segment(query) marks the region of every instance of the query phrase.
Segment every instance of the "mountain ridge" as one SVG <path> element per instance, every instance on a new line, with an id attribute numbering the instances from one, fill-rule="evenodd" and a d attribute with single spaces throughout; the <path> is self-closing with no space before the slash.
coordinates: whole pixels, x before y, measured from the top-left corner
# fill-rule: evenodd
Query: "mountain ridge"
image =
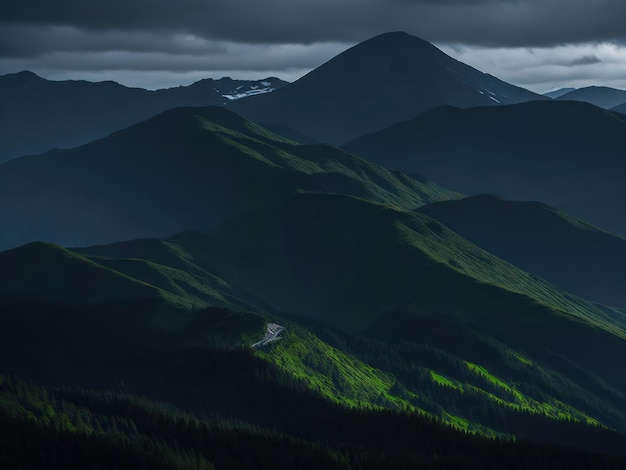
<path id="1" fill-rule="evenodd" d="M 625 316 L 617 311 L 601 309 L 561 291 L 478 248 L 429 217 L 350 196 L 302 193 L 283 203 L 242 216 L 207 234 L 185 232 L 166 241 L 138 240 L 71 251 L 73 259 L 86 266 L 149 289 L 149 296 L 125 297 L 123 291 L 83 270 L 58 276 L 65 263 L 58 262 L 55 253 L 71 253 L 57 246 L 35 244 L 0 254 L 0 261 L 12 255 L 16 262 L 1 264 L 0 301 L 7 312 L 0 320 L 27 329 L 32 314 L 46 324 L 65 317 L 56 312 L 49 320 L 47 311 L 69 311 L 67 320 L 88 329 L 93 322 L 106 324 L 107 333 L 92 339 L 99 345 L 123 326 L 142 332 L 140 343 L 131 348 L 156 347 L 172 335 L 198 345 L 224 344 L 236 349 L 239 342 L 228 329 L 240 330 L 249 322 L 231 311 L 252 311 L 286 327 L 284 339 L 254 354 L 293 377 L 306 376 L 307 390 L 315 390 L 329 401 L 359 406 L 359 399 L 381 408 L 423 410 L 458 428 L 491 434 L 503 424 L 489 412 L 474 420 L 433 398 L 441 394 L 453 396 L 460 393 L 484 404 L 497 397 L 497 402 L 515 416 L 517 410 L 559 421 L 565 415 L 578 422 L 595 424 L 594 414 L 611 423 L 619 422 L 620 390 L 626 389 L 619 362 L 605 360 L 608 354 L 626 350 L 626 327 L 612 321 Z M 84 334 L 70 340 L 74 328 L 62 323 L 51 330 L 64 329 L 42 343 L 52 346 L 62 336 L 70 344 L 86 340 Z M 30 253 L 41 248 L 54 255 L 46 266 L 47 255 L 40 256 L 39 283 L 31 282 Z M 94 303 L 92 294 L 79 286 L 85 283 L 115 295 Z M 29 293 L 42 304 L 15 303 L 14 292 Z M 388 364 L 379 356 L 395 343 L 399 357 Z M 584 385 L 584 400 L 567 391 L 571 380 Z M 401 357 L 412 357 L 427 370 L 402 367 Z M 549 376 L 560 384 L 556 392 L 549 388 L 543 367 L 555 368 Z M 20 355 L 8 354 L 3 362 L 14 364 L 22 360 Z M 19 341 L 3 339 L 0 346 L 18 348 Z M 260 339 L 263 325 L 258 317 L 252 326 Z M 578 366 L 577 371 L 562 370 L 564 359 Z M 341 328 L 333 334 L 319 320 Z M 525 368 L 523 386 L 519 386 L 519 367 Z M 211 320 L 216 306 L 227 311 Z M 67 365 L 59 362 L 52 370 L 66 371 Z M 246 333 L 247 347 L 254 342 L 251 333 Z M 427 348 L 429 335 L 439 340 Z M 531 430 L 520 423 L 510 429 Z M 85 355 L 102 354 L 88 347 Z M 527 384 L 541 384 L 541 393 Z M 456 347 L 448 346 L 449 341 L 463 341 Z M 79 321 L 85 314 L 93 321 Z M 54 286 L 62 281 L 63 291 Z M 568 403 L 554 401 L 559 396 Z M 492 353 L 481 353 L 487 347 Z"/>
<path id="2" fill-rule="evenodd" d="M 626 259 L 626 241 L 623 237 L 606 232 L 540 203 L 512 201 L 488 195 L 481 195 L 460 200 L 430 204 L 416 210 L 434 218 L 471 242 L 529 272 L 534 273 L 577 296 L 603 304 L 626 308 L 626 298 L 622 294 L 622 267 Z"/>
<path id="3" fill-rule="evenodd" d="M 459 196 L 439 186 L 386 169 L 338 149 L 322 145 L 299 146 L 222 107 L 202 108 L 176 108 L 99 140 L 74 149 L 15 159 L 0 166 L 0 224 L 7 228 L 0 236 L 0 247 L 10 247 L 41 239 L 74 246 L 99 244 L 133 238 L 164 237 L 183 230 L 207 230 L 224 220 L 256 206 L 282 198 L 297 190 L 345 192 L 412 209 L 428 201 Z"/>
<path id="4" fill-rule="evenodd" d="M 168 109 L 180 106 L 224 105 L 230 100 L 222 95 L 233 95 L 237 93 L 263 89 L 267 91 L 272 87 L 278 88 L 286 83 L 279 79 L 271 78 L 255 81 L 236 81 L 226 77 L 218 80 L 204 79 L 190 85 L 154 90 L 125 86 L 113 81 L 92 82 L 84 80 L 67 80 L 57 81 L 47 80 L 29 71 L 0 76 L 0 98 L 3 103 L 0 113 L 0 163 L 20 156 L 40 153 L 55 148 L 66 148 L 84 144 L 141 121 Z"/>
<path id="5" fill-rule="evenodd" d="M 626 90 L 617 89 L 603 86 L 588 86 L 590 87 L 579 88 L 559 96 L 555 99 L 566 101 L 564 100 L 586 102 L 605 109 L 610 109 L 626 103 Z"/>
<path id="6" fill-rule="evenodd" d="M 414 119 L 348 142 L 344 148 L 380 164 L 408 172 L 416 172 L 447 187 L 469 195 L 496 194 L 511 199 L 540 201 L 612 232 L 626 235 L 626 224 L 621 216 L 620 206 L 626 198 L 622 182 L 626 174 L 626 167 L 622 162 L 622 150 L 626 144 L 626 120 L 623 115 L 604 110 L 587 103 L 551 100 L 542 102 L 537 101 L 505 106 L 462 109 L 451 107 L 442 107 L 431 110 Z"/>
<path id="7" fill-rule="evenodd" d="M 563 87 L 555 90 L 544 93 L 542 95 L 550 98 L 555 99 L 565 94 L 576 90 L 576 88 L 567 87 Z"/>

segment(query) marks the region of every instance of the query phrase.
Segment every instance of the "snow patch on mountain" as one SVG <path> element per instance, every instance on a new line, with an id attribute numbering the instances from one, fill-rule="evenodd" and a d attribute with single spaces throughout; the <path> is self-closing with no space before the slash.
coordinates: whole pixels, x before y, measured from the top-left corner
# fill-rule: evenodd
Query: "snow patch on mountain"
<path id="1" fill-rule="evenodd" d="M 262 81 L 252 82 L 239 86 L 231 91 L 222 92 L 222 97 L 223 97 L 231 101 L 240 99 L 260 94 L 270 93 L 276 89 L 272 82 L 265 80 Z"/>

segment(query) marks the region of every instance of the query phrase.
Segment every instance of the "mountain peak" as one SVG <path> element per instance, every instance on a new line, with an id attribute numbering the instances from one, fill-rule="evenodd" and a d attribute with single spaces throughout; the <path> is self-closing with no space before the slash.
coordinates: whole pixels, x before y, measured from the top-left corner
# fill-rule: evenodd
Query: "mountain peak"
<path id="1" fill-rule="evenodd" d="M 358 44 L 357 46 L 364 46 L 370 44 L 377 43 L 395 46 L 396 45 L 409 44 L 427 46 L 436 49 L 436 47 L 429 42 L 416 36 L 410 34 L 403 31 L 396 31 L 392 32 L 386 32 L 373 37 Z"/>
<path id="2" fill-rule="evenodd" d="M 22 77 L 37 78 L 43 78 L 33 72 L 28 70 L 24 70 L 16 73 L 14 75 Z"/>
<path id="3" fill-rule="evenodd" d="M 448 56 L 428 41 L 404 32 L 387 32 L 371 38 L 362 42 L 343 52 L 333 59 L 329 63 L 340 61 L 351 56 L 358 56 L 359 60 L 366 61 L 372 64 L 381 63 L 388 64 L 393 63 L 403 67 L 420 66 L 422 61 L 438 60 L 449 61 L 457 64 L 457 61 Z M 423 65 L 430 67 L 430 63 Z"/>
<path id="4" fill-rule="evenodd" d="M 255 121 L 288 126 L 321 142 L 340 144 L 353 138 L 417 116 L 428 109 L 447 104 L 463 108 L 515 103 L 543 98 L 536 94 L 501 81 L 452 58 L 427 41 L 403 32 L 391 32 L 378 35 L 348 49 L 293 83 L 268 96 L 255 96 L 234 105 L 236 111 Z"/>
<path id="5" fill-rule="evenodd" d="M 388 31 L 390 32 L 385 32 L 371 38 L 369 39 L 384 38 L 382 37 L 399 38 L 416 37 L 404 31 Z"/>
<path id="6" fill-rule="evenodd" d="M 43 81 L 45 79 L 31 71 L 25 70 L 16 73 L 12 73 L 1 76 L 0 75 L 0 79 L 4 79 L 24 81 L 31 81 L 38 80 Z"/>

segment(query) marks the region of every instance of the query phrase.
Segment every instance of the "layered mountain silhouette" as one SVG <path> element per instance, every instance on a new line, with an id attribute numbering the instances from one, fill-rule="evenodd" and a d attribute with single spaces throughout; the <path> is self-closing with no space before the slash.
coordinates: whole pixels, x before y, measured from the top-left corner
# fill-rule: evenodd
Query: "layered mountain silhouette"
<path id="1" fill-rule="evenodd" d="M 426 109 L 445 104 L 466 107 L 516 103 L 544 97 L 506 83 L 451 58 L 427 42 L 404 33 L 387 33 L 363 42 L 336 57 L 299 80 L 274 99 L 268 99 L 269 91 L 281 89 L 288 83 L 273 77 L 257 81 L 205 79 L 188 86 L 151 91 L 123 86 L 114 82 L 50 81 L 28 72 L 0 76 L 0 98 L 3 102 L 0 118 L 0 162 L 23 155 L 40 153 L 53 148 L 67 148 L 85 143 L 146 119 L 167 109 L 182 106 L 229 105 L 236 112 L 277 129 L 281 128 L 291 136 L 308 136 L 297 140 L 337 143 L 383 128 L 396 122 L 414 117 Z"/>
<path id="2" fill-rule="evenodd" d="M 622 104 L 626 103 L 626 90 L 622 90 L 608 87 L 596 86 L 591 86 L 573 90 L 554 98 L 564 101 L 575 101 L 586 102 L 605 109 L 610 109 Z"/>
<path id="3" fill-rule="evenodd" d="M 542 201 L 609 231 L 626 234 L 626 225 L 622 208 L 626 202 L 626 190 L 623 184 L 626 174 L 623 152 L 626 141 L 626 120 L 623 115 L 606 111 L 585 103 L 551 101 L 526 103 L 510 106 L 463 109 L 444 107 L 430 111 L 417 118 L 348 143 L 345 148 L 378 163 L 409 172 L 417 172 L 445 186 L 472 195 L 483 193 L 496 194 L 513 199 Z"/>
<path id="4" fill-rule="evenodd" d="M 20 367 L 39 380 L 54 370 L 57 380 L 76 380 L 77 370 L 95 381 L 120 379 L 139 394 L 147 390 L 188 407 L 197 402 L 214 411 L 257 421 L 263 418 L 260 403 L 274 403 L 253 371 L 266 370 L 259 363 L 243 376 L 208 375 L 222 384 L 193 377 L 192 371 L 214 369 L 219 344 L 224 368 L 240 369 L 239 349 L 262 332 L 263 317 L 287 326 L 285 337 L 257 356 L 282 374 L 274 388 L 291 377 L 299 386 L 342 404 L 364 403 L 391 409 L 418 410 L 445 422 L 478 433 L 512 432 L 537 439 L 545 435 L 541 426 L 554 426 L 561 420 L 590 425 L 600 422 L 622 430 L 625 383 L 619 362 L 607 359 L 626 353 L 624 314 L 618 310 L 595 306 L 519 269 L 468 242 L 428 216 L 346 195 L 303 193 L 240 216 L 207 233 L 185 232 L 165 240 L 139 240 L 73 250 L 37 243 L 0 253 L 0 301 L 5 312 L 0 321 L 13 332 L 29 329 L 39 351 L 48 351 L 37 360 L 22 352 L 29 344 L 0 335 L 4 370 Z M 74 364 L 58 360 L 60 355 L 80 346 L 82 359 Z M 291 395 L 273 390 L 285 398 L 290 413 L 302 416 Z M 229 401 L 222 393 L 253 401 L 251 408 Z M 253 399 L 242 391 L 241 383 L 250 385 L 260 397 Z M 472 416 L 475 406 L 501 409 Z M 289 425 L 278 411 L 273 426 Z M 241 308 L 261 312 L 256 315 L 238 313 Z M 162 384 L 163 376 L 178 378 L 170 384 Z M 111 359 L 124 364 L 110 368 Z M 42 268 L 31 270 L 34 259 Z"/>
<path id="5" fill-rule="evenodd" d="M 235 215 L 298 190 L 337 192 L 372 198 L 379 202 L 413 209 L 425 203 L 455 197 L 454 193 L 419 179 L 385 169 L 335 148 L 321 145 L 298 146 L 223 108 L 203 108 L 177 108 L 100 140 L 71 150 L 56 150 L 37 156 L 19 158 L 0 166 L 0 223 L 4 228 L 0 237 L 0 246 L 5 248 L 37 240 L 43 240 L 70 245 L 85 245 L 148 236 L 166 236 L 185 229 L 206 230 Z"/>
<path id="6" fill-rule="evenodd" d="M 564 88 L 556 89 L 556 90 L 544 93 L 543 96 L 545 96 L 549 98 L 555 99 L 565 94 L 576 90 L 576 88 L 566 87 Z"/>
<path id="7" fill-rule="evenodd" d="M 342 53 L 295 82 L 270 95 L 253 97 L 233 104 L 232 109 L 258 122 L 286 125 L 323 142 L 338 144 L 363 134 L 381 129 L 399 121 L 415 117 L 426 109 L 446 104 L 462 107 L 508 104 L 545 98 L 497 79 L 451 58 L 428 42 L 402 32 L 383 34 L 363 42 Z"/>
<path id="8" fill-rule="evenodd" d="M 624 103 L 622 104 L 611 108 L 611 111 L 617 112 L 622 114 L 626 114 L 626 103 Z"/>
<path id="9" fill-rule="evenodd" d="M 0 76 L 0 163 L 12 158 L 28 154 L 37 154 L 53 148 L 67 148 L 83 144 L 144 120 L 165 110 L 181 106 L 223 105 L 240 96 L 279 88 L 287 82 L 273 77 L 259 81 L 241 81 L 228 78 L 201 80 L 191 85 L 153 91 L 137 88 L 129 88 L 112 81 L 95 83 L 86 81 L 52 81 L 43 79 L 30 71 Z"/>
<path id="10" fill-rule="evenodd" d="M 478 324 L 495 322 L 504 311 L 510 327 L 517 321 L 528 322 L 535 302 L 543 303 L 609 330 L 613 329 L 611 316 L 591 304 L 575 301 L 552 286 L 481 250 L 429 217 L 377 204 L 350 196 L 330 194 L 301 194 L 275 207 L 246 214 L 224 224 L 207 235 L 182 234 L 172 239 L 198 255 L 203 265 L 211 266 L 217 276 L 230 282 L 233 288 L 251 293 L 278 310 L 317 318 L 351 331 L 359 331 L 379 315 L 391 311 L 410 311 L 425 315 L 453 316 L 457 321 Z"/>
<path id="11" fill-rule="evenodd" d="M 510 201 L 494 196 L 482 195 L 459 200 L 431 204 L 417 210 L 434 218 L 471 242 L 529 272 L 534 273 L 556 285 L 582 298 L 605 304 L 626 307 L 626 296 L 622 288 L 626 280 L 623 269 L 626 262 L 626 239 L 599 229 L 540 203 Z"/>
<path id="12" fill-rule="evenodd" d="M 585 103 L 545 99 L 457 62 L 428 43 L 403 33 L 388 33 L 359 44 L 290 85 L 269 93 L 273 82 L 202 81 L 191 86 L 153 92 L 125 88 L 113 83 L 49 82 L 28 73 L 0 77 L 0 85 L 13 82 L 16 100 L 39 102 L 41 117 L 26 108 L 1 114 L 8 143 L 18 148 L 62 138 L 69 122 L 83 139 L 122 118 L 142 121 L 76 148 L 14 158 L 0 167 L 0 329 L 0 467 L 47 468 L 440 468 L 622 468 L 626 459 L 626 378 L 620 358 L 626 356 L 625 238 L 594 226 L 626 232 L 624 219 L 626 116 Z M 205 99 L 220 106 L 176 107 L 142 120 L 140 112 L 158 113 L 155 103 L 169 107 Z M 340 148 L 319 142 L 340 142 L 372 130 Z M 29 115 L 36 143 L 25 138 Z"/>
<path id="13" fill-rule="evenodd" d="M 323 321 L 353 332 L 366 327 L 377 317 L 388 312 L 406 311 L 421 315 L 451 317 L 460 322 L 491 328 L 498 317 L 506 312 L 506 323 L 526 322 L 537 312 L 539 321 L 553 309 L 610 332 L 620 332 L 626 322 L 620 315 L 568 295 L 540 278 L 533 276 L 479 248 L 428 216 L 349 195 L 305 192 L 245 213 L 205 234 L 192 231 L 183 232 L 166 240 L 143 239 L 69 250 L 47 243 L 34 243 L 1 253 L 4 268 L 1 295 L 33 292 L 31 298 L 47 302 L 80 303 L 109 301 L 79 288 L 57 285 L 63 278 L 85 283 L 86 278 L 98 279 L 93 286 L 106 290 L 105 285 L 113 281 L 128 284 L 128 288 L 111 287 L 107 289 L 118 301 L 127 300 L 125 291 L 136 292 L 138 298 L 150 299 L 156 296 L 176 305 L 192 304 L 234 307 L 227 299 L 251 298 L 247 307 L 255 309 L 266 307 L 278 312 L 289 312 Z M 36 257 L 49 262 L 35 272 L 27 268 Z M 47 268 L 61 270 L 67 274 L 56 277 Z M 423 207 L 424 212 L 448 203 L 438 203 Z M 535 303 L 549 308 L 541 314 L 535 310 Z"/>

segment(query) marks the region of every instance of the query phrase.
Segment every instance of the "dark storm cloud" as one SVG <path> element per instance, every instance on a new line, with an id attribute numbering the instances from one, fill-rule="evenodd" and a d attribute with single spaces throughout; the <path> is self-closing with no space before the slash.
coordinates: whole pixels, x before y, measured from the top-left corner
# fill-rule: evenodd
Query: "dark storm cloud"
<path id="1" fill-rule="evenodd" d="M 613 39 L 626 36 L 626 2 L 622 0 L 368 0 L 268 0 L 261 2 L 237 0 L 58 0 L 53 2 L 41 0 L 9 1 L 0 6 L 0 21 L 7 24 L 65 25 L 87 30 L 142 31 L 192 34 L 203 38 L 252 43 L 308 43 L 324 41 L 356 42 L 387 30 L 404 30 L 432 41 L 443 41 L 494 46 L 534 46 Z"/>
<path id="2" fill-rule="evenodd" d="M 97 53 L 79 51 L 63 52 L 54 52 L 38 58 L 37 63 L 40 68 L 90 71 L 105 70 L 166 71 L 181 72 L 189 70 L 204 70 L 209 72 L 213 70 L 235 70 L 244 68 L 248 71 L 281 70 L 292 68 L 305 69 L 317 65 L 333 56 L 332 52 L 329 58 L 315 50 L 308 52 L 300 46 L 275 46 L 267 48 L 232 43 L 226 44 L 212 53 L 208 52 L 202 55 L 159 52 L 104 51 Z"/>
<path id="3" fill-rule="evenodd" d="M 469 0 L 471 1 L 463 0 L 396 0 L 396 1 L 405 3 L 423 5 L 449 5 L 454 6 L 471 4 L 472 5 L 497 4 L 510 3 L 517 3 L 524 0 Z"/>
<path id="4" fill-rule="evenodd" d="M 541 91 L 545 86 L 568 84 L 575 75 L 579 85 L 592 77 L 625 87 L 623 64 L 626 60 L 626 0 L 267 0 L 263 1 L 233 0 L 0 0 L 0 74 L 29 69 L 48 77 L 57 78 L 117 79 L 140 86 L 168 86 L 220 73 L 230 73 L 242 79 L 265 72 L 293 80 L 354 44 L 383 32 L 402 30 L 435 43 L 460 60 L 506 80 Z"/>
<path id="5" fill-rule="evenodd" d="M 165 35 L 147 31 L 87 31 L 68 26 L 40 26 L 32 25 L 8 25 L 0 28 L 0 57 L 37 57 L 50 52 L 92 52 L 115 51 L 151 52 L 178 54 L 198 55 L 210 53 L 227 53 L 227 48 L 224 43 L 204 40 L 197 37 L 191 37 L 180 34 L 176 35 Z"/>
<path id="6" fill-rule="evenodd" d="M 566 86 L 579 87 L 594 85 L 600 85 L 626 89 L 626 49 L 616 44 L 606 42 L 602 43 L 574 44 L 542 48 L 498 48 L 494 49 L 469 46 L 457 51 L 449 46 L 442 46 L 443 50 L 459 60 L 471 64 L 480 70 L 488 71 L 502 79 L 541 93 Z"/>
<path id="7" fill-rule="evenodd" d="M 599 63 L 603 62 L 597 56 L 593 55 L 586 55 L 588 56 L 583 56 L 575 59 L 570 62 L 570 65 L 590 65 Z"/>

